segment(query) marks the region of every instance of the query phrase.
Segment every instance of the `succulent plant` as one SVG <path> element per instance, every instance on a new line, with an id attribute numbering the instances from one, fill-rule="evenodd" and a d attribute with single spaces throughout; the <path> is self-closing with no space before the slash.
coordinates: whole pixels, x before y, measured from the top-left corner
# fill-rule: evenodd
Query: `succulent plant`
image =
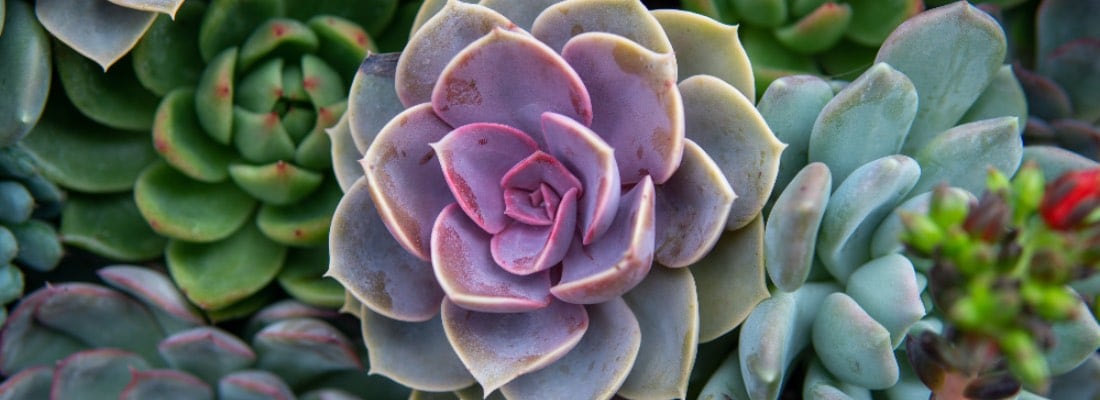
<path id="1" fill-rule="evenodd" d="M 43 111 L 50 85 L 51 66 L 48 36 L 34 17 L 31 5 L 21 0 L 0 0 L 0 59 L 5 60 L 0 65 L 0 93 L 5 93 L 0 98 L 0 148 L 13 145 L 30 131 Z"/>
<path id="2" fill-rule="evenodd" d="M 347 117 L 332 131 L 334 167 L 346 192 L 335 214 L 330 237 L 331 275 L 349 290 L 348 309 L 360 317 L 373 371 L 417 390 L 417 397 L 433 392 L 500 393 L 509 398 L 685 398 L 697 343 L 729 333 L 764 295 L 760 213 L 773 182 L 782 148 L 748 99 L 753 92 L 750 70 L 733 29 L 703 16 L 678 10 L 649 11 L 637 0 L 594 0 L 510 2 L 486 0 L 479 3 L 426 1 L 408 45 L 402 53 L 372 55 L 364 61 L 352 86 Z"/>
<path id="3" fill-rule="evenodd" d="M 798 74 L 826 75 L 843 79 L 852 79 L 871 65 L 877 49 L 888 35 L 903 21 L 923 10 L 925 4 L 920 0 L 683 0 L 684 7 L 729 23 L 736 23 L 744 46 L 752 61 L 758 90 L 761 94 L 773 80 L 783 76 Z"/>
<path id="4" fill-rule="evenodd" d="M 72 192 L 62 217 L 61 230 L 66 242 L 117 260 L 138 261 L 166 255 L 169 272 L 188 298 L 216 319 L 247 314 L 278 292 L 269 288 L 274 281 L 293 296 L 308 303 L 333 307 L 343 303 L 343 290 L 336 282 L 321 277 L 327 264 L 326 238 L 331 215 L 341 192 L 331 173 L 329 142 L 324 131 L 344 113 L 347 85 L 366 52 L 378 50 L 372 39 L 381 35 L 391 23 L 399 8 L 399 0 L 248 1 L 244 0 L 186 1 L 172 20 L 166 15 L 159 16 L 130 53 L 106 73 L 66 45 L 55 45 L 55 59 L 64 95 L 53 96 L 36 134 L 27 144 L 47 175 Z M 411 23 L 407 5 L 401 5 L 403 15 Z"/>
<path id="5" fill-rule="evenodd" d="M 809 75 L 779 78 L 768 89 L 757 106 L 779 139 L 787 143 L 767 219 L 764 246 L 767 272 L 774 286 L 770 297 L 754 309 L 740 329 L 736 347 L 707 384 L 701 398 L 774 399 L 784 390 L 800 387 L 805 398 L 822 396 L 868 398 L 873 391 L 894 399 L 928 398 L 929 392 L 908 367 L 901 345 L 907 333 L 941 329 L 942 322 L 930 314 L 932 303 L 927 301 L 928 267 L 901 254 L 899 212 L 928 209 L 929 190 L 945 182 L 953 187 L 948 193 L 965 201 L 983 188 L 988 167 L 1012 174 L 1024 158 L 1038 159 L 1055 169 L 1080 161 L 1048 148 L 1025 153 L 1020 136 L 1021 122 L 1027 116 L 1024 95 L 1009 66 L 1003 65 L 1006 46 L 1004 34 L 993 18 L 963 1 L 926 11 L 901 24 L 886 40 L 875 58 L 876 63 L 851 83 L 834 85 Z M 1066 359 L 1086 355 L 1094 349 L 1076 348 Z M 795 371 L 806 371 L 802 383 L 790 382 Z M 1089 335 L 1093 326 L 1074 332 Z"/>
<path id="6" fill-rule="evenodd" d="M 273 304 L 256 314 L 247 327 L 248 342 L 217 326 L 207 325 L 198 310 L 189 304 L 167 276 L 150 268 L 120 265 L 101 268 L 97 274 L 114 289 L 90 283 L 60 283 L 39 289 L 19 302 L 0 334 L 0 368 L 7 379 L 0 387 L 0 399 L 45 398 L 103 398 L 144 399 L 148 398 L 229 399 L 257 398 L 292 399 L 296 395 L 313 399 L 401 398 L 400 388 L 379 378 L 368 378 L 361 362 L 360 349 L 339 330 L 328 322 L 336 313 L 290 301 Z"/>
<path id="7" fill-rule="evenodd" d="M 160 14 L 173 19 L 185 0 L 95 0 L 76 3 L 63 0 L 35 0 L 35 14 L 45 29 L 57 39 L 77 52 L 99 64 L 105 71 L 133 48 L 154 23 Z"/>
<path id="8" fill-rule="evenodd" d="M 987 4 L 983 5 L 999 18 L 1009 34 L 1010 56 L 1028 99 L 1030 116 L 1025 131 L 1025 142 L 1030 145 L 1044 144 L 1065 148 L 1095 161 L 1100 160 L 1100 102 L 1095 94 L 1100 83 L 1100 31 L 1090 21 L 1100 17 L 1100 5 L 1090 1 L 1052 0 L 1033 1 L 1020 4 Z"/>

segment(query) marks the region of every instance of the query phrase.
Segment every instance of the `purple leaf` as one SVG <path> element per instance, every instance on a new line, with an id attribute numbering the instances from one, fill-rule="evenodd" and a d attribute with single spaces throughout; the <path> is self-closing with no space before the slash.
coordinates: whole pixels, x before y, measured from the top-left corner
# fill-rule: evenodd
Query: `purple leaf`
<path id="1" fill-rule="evenodd" d="M 589 322 L 588 315 L 583 306 L 553 300 L 549 306 L 532 312 L 508 314 L 494 313 L 485 313 L 464 309 L 449 301 L 445 301 L 442 308 L 443 324 L 448 338 L 460 358 L 488 394 L 519 376 L 542 368 L 558 360 L 575 347 L 587 330 Z"/>
<path id="2" fill-rule="evenodd" d="M 674 269 L 657 267 L 652 269 L 645 280 L 623 297 L 637 319 L 641 328 L 642 341 L 637 358 L 631 371 L 619 392 L 620 396 L 627 398 L 686 398 L 688 380 L 698 344 L 699 323 L 698 304 L 694 279 L 689 269 Z"/>
<path id="3" fill-rule="evenodd" d="M 537 144 L 522 132 L 504 125 L 485 123 L 477 123 L 459 127 L 431 145 L 439 159 L 445 179 L 453 196 L 467 216 L 486 232 L 492 234 L 502 231 L 509 221 L 504 212 L 504 191 L 501 185 L 503 177 L 515 166 L 538 149 Z"/>
<path id="4" fill-rule="evenodd" d="M 585 194 L 580 200 L 579 211 L 582 243 L 587 245 L 599 238 L 610 228 L 620 196 L 620 181 L 618 168 L 614 158 L 614 150 L 592 131 L 580 123 L 563 115 L 549 112 L 542 115 L 543 130 L 547 140 L 547 150 L 567 167 L 576 174 L 582 183 Z"/>
<path id="5" fill-rule="evenodd" d="M 455 353 L 445 334 L 439 313 L 432 320 L 412 323 L 393 320 L 375 313 L 364 307 L 361 311 L 361 324 L 364 341 L 367 347 L 371 374 L 380 374 L 402 384 L 418 390 L 437 392 L 458 390 L 474 384 L 475 380 Z"/>
<path id="6" fill-rule="evenodd" d="M 442 10 L 420 27 L 410 39 L 398 62 L 395 78 L 398 98 L 407 107 L 430 101 L 433 88 L 438 78 L 449 61 L 465 47 L 488 33 L 496 27 L 508 27 L 513 25 L 507 18 L 488 8 L 456 1 L 448 1 Z"/>
<path id="7" fill-rule="evenodd" d="M 468 309 L 494 313 L 527 311 L 545 308 L 550 302 L 549 288 L 550 282 L 548 271 L 524 276 L 513 275 L 501 268 L 494 262 L 490 249 L 491 237 L 466 217 L 455 203 L 441 211 L 433 231 L 432 242 L 432 263 L 438 280 L 449 300 Z"/>
<path id="8" fill-rule="evenodd" d="M 737 196 L 715 162 L 693 141 L 685 139 L 684 157 L 680 167 L 667 183 L 656 187 L 656 259 L 660 264 L 670 267 L 685 267 L 698 261 L 714 246 L 725 227 L 730 208 Z"/>
<path id="9" fill-rule="evenodd" d="M 435 218 L 443 207 L 452 202 L 453 198 L 445 183 L 442 172 L 434 151 L 429 144 L 442 138 L 453 129 L 438 118 L 426 103 L 405 110 L 384 127 L 361 160 L 372 195 L 377 204 L 380 215 L 392 234 L 405 249 L 422 260 L 429 261 L 430 230 Z"/>
<path id="10" fill-rule="evenodd" d="M 502 393 L 511 398 L 587 398 L 592 399 L 611 398 L 619 388 L 633 365 L 639 349 L 641 338 L 640 328 L 634 314 L 622 299 L 616 298 L 607 302 L 586 307 L 589 317 L 589 328 L 576 347 L 561 359 L 542 369 L 521 376 L 501 388 Z"/>
<path id="11" fill-rule="evenodd" d="M 355 298 L 373 311 L 394 319 L 411 322 L 428 320 L 437 314 L 444 293 L 436 281 L 431 264 L 415 257 L 404 250 L 385 227 L 372 200 L 365 180 L 360 179 L 350 188 L 341 201 L 335 212 L 330 230 L 330 264 L 327 274 L 341 283 Z"/>
<path id="12" fill-rule="evenodd" d="M 655 195 L 652 180 L 646 177 L 629 192 L 623 195 L 616 218 L 610 230 L 599 240 L 590 245 L 582 246 L 575 240 L 563 262 L 561 282 L 551 288 L 551 293 L 558 298 L 571 303 L 592 304 L 605 302 L 624 294 L 644 279 L 652 264 L 654 252 Z"/>
<path id="13" fill-rule="evenodd" d="M 591 0 L 582 2 L 562 2 L 548 7 L 536 19 L 531 29 L 532 35 L 556 50 L 560 50 L 572 37 L 588 32 L 604 32 L 621 36 L 658 53 L 671 53 L 673 49 L 664 31 L 657 20 L 640 1 L 605 0 Z"/>
<path id="14" fill-rule="evenodd" d="M 520 275 L 526 275 L 545 270 L 558 264 L 566 254 L 574 236 L 576 222 L 578 189 L 571 189 L 565 194 L 556 208 L 553 225 L 549 226 L 528 225 L 520 222 L 514 222 L 491 239 L 491 252 L 496 263 L 509 272 Z"/>
<path id="15" fill-rule="evenodd" d="M 663 184 L 673 173 L 680 163 L 683 150 L 684 126 L 684 114 L 678 88 L 675 57 L 670 53 L 656 53 L 620 36 L 607 33 L 588 33 L 574 37 L 563 47 L 562 56 L 577 72 L 591 96 L 593 113 L 592 130 L 601 136 L 609 145 L 617 150 L 615 154 L 623 184 L 634 184 L 647 175 L 651 176 L 656 184 Z"/>
<path id="16" fill-rule="evenodd" d="M 540 127 L 540 118 L 545 111 L 563 114 L 588 126 L 592 121 L 592 105 L 588 94 L 581 80 L 569 65 L 549 47 L 525 34 L 496 28 L 483 38 L 475 42 L 454 57 L 440 77 L 432 94 L 432 104 L 440 118 L 454 126 L 483 122 L 494 122 L 514 127 L 530 135 L 541 145 L 545 143 Z"/>

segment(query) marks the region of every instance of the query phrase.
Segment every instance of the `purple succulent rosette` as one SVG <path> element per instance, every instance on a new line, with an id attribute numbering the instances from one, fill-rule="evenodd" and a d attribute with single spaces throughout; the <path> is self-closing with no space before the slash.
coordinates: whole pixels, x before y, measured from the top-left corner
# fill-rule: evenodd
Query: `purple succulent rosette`
<path id="1" fill-rule="evenodd" d="M 331 274 L 349 290 L 349 309 L 361 318 L 373 370 L 420 391 L 452 391 L 478 384 L 486 395 L 498 389 L 509 398 L 684 397 L 696 345 L 732 330 L 765 295 L 761 254 L 762 226 L 758 217 L 776 176 L 782 147 L 743 93 L 753 93 L 751 71 L 733 28 L 682 10 L 649 12 L 638 0 L 593 0 L 512 2 L 485 0 L 480 4 L 428 1 L 403 54 L 369 56 L 352 86 L 348 115 L 332 130 L 336 171 L 346 193 L 335 213 L 330 240 Z"/>

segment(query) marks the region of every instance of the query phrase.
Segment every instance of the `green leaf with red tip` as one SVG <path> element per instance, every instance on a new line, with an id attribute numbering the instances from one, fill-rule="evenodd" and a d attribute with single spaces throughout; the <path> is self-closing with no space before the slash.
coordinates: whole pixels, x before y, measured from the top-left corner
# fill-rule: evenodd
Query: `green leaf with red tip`
<path id="1" fill-rule="evenodd" d="M 54 377 L 56 384 L 51 388 L 50 399 L 75 399 L 79 398 L 96 399 L 118 398 L 131 379 L 132 372 L 136 370 L 145 370 L 150 368 L 147 362 L 135 354 L 115 349 L 96 349 L 73 354 L 57 364 Z"/>
<path id="2" fill-rule="evenodd" d="M 233 102 L 236 86 L 234 77 L 238 50 L 234 47 L 220 53 L 208 63 L 200 78 L 195 91 L 195 109 L 201 126 L 213 139 L 222 144 L 229 144 L 234 123 L 234 109 Z M 207 16 L 211 15 L 209 10 Z"/>
<path id="3" fill-rule="evenodd" d="M 186 242 L 177 240 L 170 243 L 166 251 L 167 263 L 171 275 L 189 299 L 203 309 L 214 310 L 225 308 L 258 292 L 274 279 L 283 265 L 287 249 L 264 236 L 253 224 L 249 223 L 224 240 L 208 244 Z"/>
<path id="4" fill-rule="evenodd" d="M 398 6 L 399 0 L 372 0 L 368 6 L 360 2 L 341 0 L 317 0 L 313 1 L 286 1 L 286 15 L 305 22 L 316 16 L 338 15 L 368 30 L 372 36 L 380 34 L 384 30 L 391 30 L 390 24 L 393 20 L 395 11 Z"/>
<path id="5" fill-rule="evenodd" d="M 804 54 L 815 54 L 829 49 L 837 44 L 848 27 L 853 12 L 849 5 L 827 2 L 793 24 L 776 30 L 776 38 L 789 48 Z"/>
<path id="6" fill-rule="evenodd" d="M 309 96 L 303 85 L 303 74 L 301 68 L 295 64 L 287 64 L 283 70 L 283 96 L 287 99 L 297 101 L 309 101 Z"/>
<path id="7" fill-rule="evenodd" d="M 331 63 L 332 67 L 341 72 L 341 77 L 346 81 L 350 81 L 356 69 L 369 52 L 377 52 L 378 50 L 370 35 L 359 25 L 347 19 L 331 15 L 322 15 L 310 19 L 307 23 L 320 40 L 320 47 L 316 53 L 323 59 Z M 363 8 L 374 8 L 372 7 L 359 7 Z"/>
<path id="8" fill-rule="evenodd" d="M 271 163 L 292 158 L 295 150 L 293 141 L 283 126 L 278 114 L 274 112 L 255 113 L 236 106 L 233 110 L 233 127 L 235 134 L 233 138 L 234 145 L 244 159 L 254 163 Z"/>
<path id="9" fill-rule="evenodd" d="M 198 37 L 200 52 L 203 59 L 209 63 L 223 50 L 241 44 L 253 32 L 255 28 L 265 21 L 283 14 L 285 0 L 227 0 L 215 2 L 209 6 L 201 23 Z"/>
<path id="10" fill-rule="evenodd" d="M 153 142 L 155 150 L 175 169 L 191 178 L 204 182 L 222 182 L 228 177 L 227 167 L 235 157 L 230 148 L 216 142 L 202 130 L 200 122 L 196 117 L 196 93 L 190 89 L 181 88 L 169 93 L 161 102 L 157 110 L 153 131 Z"/>
<path id="11" fill-rule="evenodd" d="M 199 24 L 206 9 L 206 3 L 192 1 L 183 3 L 174 19 L 166 15 L 160 15 L 131 52 L 134 71 L 137 78 L 145 88 L 159 96 L 164 96 L 173 89 L 181 87 L 193 87 L 198 81 L 204 66 L 203 60 L 199 52 L 198 43 Z"/>
<path id="12" fill-rule="evenodd" d="M 254 113 L 264 113 L 273 111 L 277 103 L 283 95 L 282 78 L 282 73 L 284 61 L 282 58 L 273 58 L 251 70 L 238 81 L 236 92 L 236 105 L 241 108 Z"/>
<path id="13" fill-rule="evenodd" d="M 116 194 L 93 196 L 71 193 L 65 204 L 62 215 L 60 232 L 65 244 L 85 249 L 115 260 L 126 261 L 138 261 L 152 259 L 163 254 L 167 239 L 155 233 L 141 215 L 130 192 Z"/>
<path id="14" fill-rule="evenodd" d="M 320 44 L 317 35 L 303 23 L 293 19 L 275 18 L 267 21 L 255 29 L 249 37 L 240 45 L 239 56 L 240 69 L 246 70 L 257 61 L 268 56 L 294 56 L 315 51 Z"/>
<path id="15" fill-rule="evenodd" d="M 16 142 L 30 131 L 43 111 L 49 91 L 52 67 L 51 63 L 49 38 L 37 21 L 30 6 L 24 2 L 13 2 L 10 8 L 12 12 L 5 14 L 7 7 L 0 0 L 0 59 L 6 60 L 0 66 L 0 93 L 5 93 L 0 99 L 0 147 L 5 147 Z M 12 21 L 5 25 L 5 19 Z"/>
<path id="16" fill-rule="evenodd" d="M 107 193 L 129 190 L 142 170 L 158 158 L 150 143 L 148 133 L 136 134 L 104 127 L 81 117 L 79 113 L 66 103 L 62 96 L 54 96 L 54 100 L 47 109 L 45 117 L 22 142 L 33 157 L 41 174 L 63 187 L 89 193 Z"/>
<path id="17" fill-rule="evenodd" d="M 341 191 L 333 179 L 329 178 L 307 197 L 298 202 L 282 206 L 266 204 L 261 207 L 257 219 L 257 226 L 271 239 L 284 244 L 298 246 L 326 244 L 333 213 L 341 197 Z"/>
<path id="18" fill-rule="evenodd" d="M 347 96 L 347 89 L 339 73 L 320 58 L 307 54 L 302 56 L 301 60 L 303 88 L 307 93 L 311 102 L 316 106 L 321 107 L 344 101 Z"/>
<path id="19" fill-rule="evenodd" d="M 290 106 L 283 115 L 281 119 L 284 128 L 293 140 L 300 143 L 311 131 L 317 123 L 317 116 L 314 110 L 301 107 L 296 107 Z"/>
<path id="20" fill-rule="evenodd" d="M 99 123 L 119 129 L 134 130 L 147 130 L 152 125 L 157 97 L 139 84 L 130 63 L 121 63 L 105 73 L 99 66 L 63 45 L 55 45 L 54 50 L 55 62 L 61 84 L 69 100 L 85 115 Z"/>
<path id="21" fill-rule="evenodd" d="M 300 142 L 295 155 L 294 161 L 308 168 L 329 170 L 332 164 L 331 154 L 332 148 L 332 143 L 325 130 L 336 125 L 346 110 L 347 102 L 342 101 L 318 109 L 315 125 L 308 135 Z"/>
<path id="22" fill-rule="evenodd" d="M 345 290 L 338 282 L 331 278 L 324 276 L 328 263 L 328 251 L 324 246 L 308 248 L 290 248 L 283 270 L 277 276 L 278 284 L 293 297 L 303 302 L 323 307 L 333 308 L 341 306 L 345 301 Z"/>
<path id="23" fill-rule="evenodd" d="M 229 169 L 233 182 L 248 194 L 266 204 L 279 205 L 286 205 L 295 203 L 311 193 L 321 184 L 324 175 L 281 161 L 276 161 L 275 163 L 259 166 L 244 164 L 232 164 Z"/>
<path id="24" fill-rule="evenodd" d="M 163 163 L 158 163 L 149 167 L 139 178 L 135 188 L 135 200 L 140 211 L 153 230 L 163 235 L 177 239 L 201 242 L 216 241 L 227 237 L 248 221 L 256 202 L 230 181 L 212 184 L 195 181 L 182 174 Z"/>
<path id="25" fill-rule="evenodd" d="M 845 0 L 852 10 L 852 18 L 845 35 L 850 39 L 863 45 L 876 47 L 881 44 L 892 31 L 907 18 L 917 13 L 924 7 L 920 0 Z"/>

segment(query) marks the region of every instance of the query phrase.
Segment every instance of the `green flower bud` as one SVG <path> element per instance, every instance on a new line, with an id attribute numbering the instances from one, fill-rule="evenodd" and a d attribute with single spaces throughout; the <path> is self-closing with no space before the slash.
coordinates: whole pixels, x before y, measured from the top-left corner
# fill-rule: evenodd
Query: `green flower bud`
<path id="1" fill-rule="evenodd" d="M 1027 216 L 1033 214 L 1038 207 L 1042 200 L 1044 192 L 1045 182 L 1042 172 L 1034 162 L 1027 162 L 1017 173 L 1012 182 L 1013 190 L 1015 195 L 1016 205 L 1014 216 L 1016 221 L 1022 221 Z"/>
<path id="2" fill-rule="evenodd" d="M 939 185 L 934 189 L 929 209 L 929 216 L 942 228 L 946 228 L 960 224 L 965 220 L 969 209 L 969 200 L 964 194 L 945 185 Z"/>
<path id="3" fill-rule="evenodd" d="M 940 226 L 928 216 L 920 214 L 905 213 L 900 215 L 901 221 L 905 228 L 903 235 L 903 241 L 913 249 L 925 254 L 931 254 L 936 248 L 940 246 L 944 239 L 944 233 Z"/>

